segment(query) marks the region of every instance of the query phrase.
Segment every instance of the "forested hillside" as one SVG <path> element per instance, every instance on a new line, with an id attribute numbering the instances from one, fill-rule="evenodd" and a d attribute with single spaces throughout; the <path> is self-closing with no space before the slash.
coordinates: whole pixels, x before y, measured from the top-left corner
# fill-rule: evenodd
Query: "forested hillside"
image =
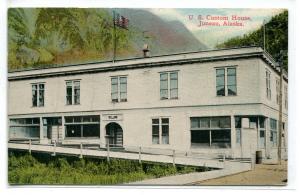
<path id="1" fill-rule="evenodd" d="M 274 57 L 277 62 L 280 58 L 280 50 L 283 50 L 284 58 L 283 63 L 285 70 L 288 70 L 288 58 L 287 54 L 288 50 L 288 10 L 281 13 L 271 18 L 271 19 L 266 25 L 266 51 Z M 228 40 L 221 44 L 217 45 L 217 48 L 228 48 L 240 46 L 249 46 L 254 45 L 263 46 L 263 25 L 261 28 L 253 32 L 244 35 L 240 37 L 235 37 Z"/>
<path id="2" fill-rule="evenodd" d="M 97 61 L 112 59 L 113 43 L 113 18 L 111 9 L 89 9 L 67 8 L 10 8 L 8 11 L 8 66 L 9 70 L 21 69 L 35 67 L 59 66 L 63 64 L 72 64 Z M 151 54 L 156 55 L 193 50 L 200 50 L 206 48 L 182 24 L 174 26 L 172 22 L 167 22 L 146 10 L 122 9 L 118 9 L 117 12 L 129 18 L 129 30 L 117 28 L 117 59 L 124 58 L 142 56 L 142 47 L 144 43 L 150 44 Z"/>

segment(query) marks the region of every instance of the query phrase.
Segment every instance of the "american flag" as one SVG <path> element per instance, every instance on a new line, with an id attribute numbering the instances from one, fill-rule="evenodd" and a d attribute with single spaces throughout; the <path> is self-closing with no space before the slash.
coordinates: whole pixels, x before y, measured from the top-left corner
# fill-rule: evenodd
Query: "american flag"
<path id="1" fill-rule="evenodd" d="M 122 28 L 127 29 L 128 29 L 129 21 L 129 19 L 125 18 L 125 17 L 118 14 L 115 16 L 114 23 L 115 25 Z"/>

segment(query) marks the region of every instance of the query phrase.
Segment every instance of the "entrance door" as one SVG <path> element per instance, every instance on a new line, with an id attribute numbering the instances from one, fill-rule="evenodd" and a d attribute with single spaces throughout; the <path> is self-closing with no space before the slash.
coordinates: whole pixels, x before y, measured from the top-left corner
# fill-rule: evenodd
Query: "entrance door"
<path id="1" fill-rule="evenodd" d="M 110 146 L 117 147 L 122 147 L 123 145 L 123 131 L 120 125 L 114 122 L 113 122 L 106 125 L 106 138 L 107 136 L 106 142 L 108 142 Z"/>
<path id="2" fill-rule="evenodd" d="M 44 118 L 44 129 L 48 130 L 47 131 L 46 134 L 48 139 L 50 139 L 52 143 L 53 142 L 61 142 L 62 140 L 62 130 L 61 117 L 51 117 L 47 118 Z"/>

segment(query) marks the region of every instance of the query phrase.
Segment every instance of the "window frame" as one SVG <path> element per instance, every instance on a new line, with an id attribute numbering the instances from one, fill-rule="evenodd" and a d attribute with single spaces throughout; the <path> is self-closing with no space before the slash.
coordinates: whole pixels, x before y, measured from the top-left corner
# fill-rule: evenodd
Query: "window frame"
<path id="1" fill-rule="evenodd" d="M 112 76 L 110 77 L 111 87 L 111 102 L 115 103 L 122 102 L 127 102 L 128 100 L 128 76 L 126 75 L 119 75 L 117 76 Z M 125 91 L 121 91 L 121 85 L 125 85 Z M 113 85 L 117 86 L 116 87 L 116 91 L 113 91 Z M 126 82 L 121 82 L 122 78 L 123 80 L 125 77 Z M 126 98 L 122 98 L 122 94 L 126 94 L 125 95 Z M 115 78 L 117 82 L 115 83 L 113 83 L 113 81 Z M 115 94 L 116 96 L 117 94 L 117 98 L 113 98 Z"/>
<path id="2" fill-rule="evenodd" d="M 66 100 L 66 104 L 67 106 L 72 105 L 80 105 L 80 98 L 81 94 L 80 96 L 81 88 L 81 80 L 79 79 L 75 79 L 77 80 L 65 80 L 66 92 L 65 90 L 66 96 L 65 94 Z M 71 95 L 68 95 L 68 88 L 71 88 Z M 71 98 L 71 103 L 68 103 L 69 98 Z M 79 94 L 76 94 L 76 92 L 77 90 L 78 91 L 77 93 Z M 67 84 L 70 83 L 70 85 Z M 75 84 L 78 83 L 78 85 Z"/>
<path id="3" fill-rule="evenodd" d="M 159 87 L 160 100 L 164 100 L 179 99 L 179 81 L 178 83 L 179 77 L 179 70 L 174 70 L 172 71 L 167 71 L 159 72 L 160 78 L 160 89 Z M 176 87 L 172 88 L 171 84 L 172 80 L 176 81 Z M 167 83 L 167 88 L 162 88 L 162 81 L 164 81 Z M 167 91 L 167 97 L 162 96 L 162 91 Z M 173 97 L 172 96 L 172 91 L 174 91 L 174 90 L 178 91 L 176 93 L 177 95 Z M 176 79 L 172 78 L 171 77 L 172 74 L 174 74 L 176 75 Z M 166 79 L 164 79 L 162 80 L 162 75 L 163 75 L 166 74 Z"/>
<path id="4" fill-rule="evenodd" d="M 65 138 L 68 139 L 79 139 L 96 138 L 100 138 L 100 127 L 100 122 L 101 120 L 99 115 L 84 115 L 80 116 L 76 115 L 77 116 L 64 116 L 64 120 L 65 120 L 64 124 L 65 132 Z M 98 125 L 98 132 L 97 132 L 99 135 L 95 136 L 84 136 L 84 127 L 88 125 Z M 78 137 L 67 136 L 67 126 L 76 126 L 76 125 L 80 127 L 80 137 L 76 136 Z M 85 121 L 84 118 L 86 118 L 89 117 L 90 121 Z M 73 120 L 71 121 L 67 121 L 66 118 L 69 118 Z M 97 120 L 98 121 L 93 121 L 93 120 L 96 116 Z M 76 121 L 75 118 L 78 119 L 80 119 L 80 121 Z"/>
<path id="5" fill-rule="evenodd" d="M 266 95 L 268 100 L 271 100 L 271 92 L 272 94 L 271 87 L 271 73 L 267 68 L 266 70 L 266 76 L 265 74 L 266 78 Z"/>
<path id="6" fill-rule="evenodd" d="M 190 123 L 191 143 L 191 147 L 194 148 L 199 148 L 199 146 L 195 146 L 195 143 L 192 142 L 192 132 L 195 131 L 209 131 L 209 141 L 208 146 L 204 146 L 206 145 L 204 143 L 202 147 L 201 145 L 200 148 L 207 148 L 214 149 L 214 148 L 218 149 L 227 148 L 231 148 L 232 146 L 231 142 L 232 142 L 231 134 L 232 134 L 231 128 L 233 124 L 231 122 L 231 116 L 211 116 L 207 117 L 203 116 L 199 117 L 195 116 L 197 117 L 190 117 Z M 230 132 L 229 141 L 229 146 L 227 147 L 216 147 L 215 142 L 213 142 L 212 134 L 214 134 L 218 131 L 228 131 Z M 204 119 L 209 119 L 209 125 L 204 127 L 203 128 L 200 121 Z M 220 126 L 225 124 L 221 124 L 222 119 L 227 119 L 229 123 L 229 126 L 223 127 Z M 198 127 L 192 127 L 192 119 L 197 119 L 199 124 L 198 123 Z M 213 120 L 214 122 L 218 121 L 218 125 L 214 127 Z"/>
<path id="7" fill-rule="evenodd" d="M 216 93 L 215 93 L 217 97 L 223 97 L 228 96 L 226 97 L 232 96 L 236 96 L 238 95 L 237 80 L 237 65 L 232 65 L 234 66 L 215 67 L 215 76 L 216 80 L 215 87 Z M 224 95 L 218 95 L 218 87 L 219 87 L 222 86 L 224 87 Z M 218 77 L 224 77 L 223 82 L 225 83 L 222 85 L 218 85 Z M 236 87 L 235 88 L 235 94 L 230 94 L 229 92 L 229 88 L 232 86 Z M 234 84 L 230 84 L 230 86 L 228 82 L 230 76 L 234 76 Z M 233 74 L 228 73 L 228 72 L 230 69 L 234 69 L 235 71 L 235 73 Z M 223 70 L 224 74 L 219 76 L 218 71 Z"/>
<path id="8" fill-rule="evenodd" d="M 278 121 L 275 119 L 271 118 L 269 119 L 270 129 L 270 143 L 272 144 L 271 146 L 273 147 L 277 147 L 278 145 Z M 274 126 L 276 128 L 273 128 L 273 124 Z"/>
<path id="9" fill-rule="evenodd" d="M 45 105 L 45 82 L 40 82 L 38 83 L 31 83 L 32 95 L 32 107 L 44 107 Z M 34 103 L 34 96 L 33 91 L 37 92 L 36 93 L 36 106 Z M 41 102 L 41 97 L 40 93 L 42 91 L 42 100 Z M 33 87 L 36 86 L 36 88 L 34 91 Z M 41 85 L 43 85 L 43 87 L 41 90 Z M 42 105 L 41 103 L 42 101 Z"/>
<path id="10" fill-rule="evenodd" d="M 151 140 L 152 145 L 170 145 L 170 117 L 155 117 L 151 118 L 151 134 L 152 142 Z M 154 136 L 153 131 L 154 131 L 153 127 L 155 126 L 156 128 L 158 125 L 158 143 L 155 143 L 154 140 Z M 163 126 L 167 126 L 168 128 L 166 136 L 167 137 L 166 142 L 162 141 L 164 140 L 163 137 L 164 137 L 163 132 Z M 158 123 L 153 123 L 154 120 L 158 120 Z M 163 120 L 167 120 L 169 122 L 163 122 Z M 155 134 L 155 137 L 157 137 L 157 134 Z"/>

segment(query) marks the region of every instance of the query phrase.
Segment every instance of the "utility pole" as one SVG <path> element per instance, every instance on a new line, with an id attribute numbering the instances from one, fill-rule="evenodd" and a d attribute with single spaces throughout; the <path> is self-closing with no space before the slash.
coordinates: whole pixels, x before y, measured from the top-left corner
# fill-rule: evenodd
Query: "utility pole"
<path id="1" fill-rule="evenodd" d="M 282 91 L 283 73 L 283 69 L 282 71 L 283 65 L 283 50 L 281 50 L 280 53 L 279 65 L 280 73 L 280 81 L 279 98 L 279 124 L 278 141 L 278 161 L 279 165 L 281 165 L 281 161 L 282 151 L 281 152 L 282 144 Z"/>
<path id="2" fill-rule="evenodd" d="M 265 52 L 266 50 L 266 38 L 265 40 L 266 32 L 266 22 L 264 18 L 263 23 L 263 48 Z"/>

